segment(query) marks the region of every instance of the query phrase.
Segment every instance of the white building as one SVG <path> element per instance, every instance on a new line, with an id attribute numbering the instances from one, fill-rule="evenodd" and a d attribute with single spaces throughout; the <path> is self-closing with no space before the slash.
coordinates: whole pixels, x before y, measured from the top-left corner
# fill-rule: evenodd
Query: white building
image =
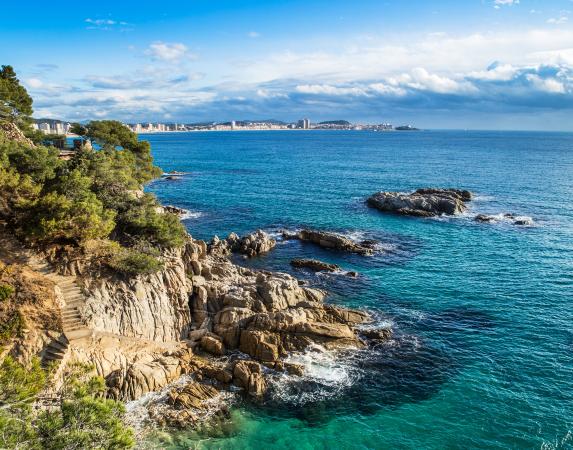
<path id="1" fill-rule="evenodd" d="M 49 123 L 40 123 L 39 126 L 38 126 L 41 131 L 46 134 L 50 134 L 51 132 L 51 128 Z"/>

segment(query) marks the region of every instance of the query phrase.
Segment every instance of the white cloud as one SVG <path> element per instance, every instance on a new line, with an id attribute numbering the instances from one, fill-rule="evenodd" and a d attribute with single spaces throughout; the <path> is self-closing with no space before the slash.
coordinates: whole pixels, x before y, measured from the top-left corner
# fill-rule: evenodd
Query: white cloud
<path id="1" fill-rule="evenodd" d="M 548 19 L 547 22 L 549 24 L 555 25 L 559 25 L 566 24 L 568 21 L 569 20 L 568 16 L 563 15 L 563 16 Z"/>
<path id="2" fill-rule="evenodd" d="M 253 31 L 251 31 L 247 33 L 247 36 L 254 39 L 261 37 L 261 34 L 259 32 Z"/>
<path id="3" fill-rule="evenodd" d="M 195 55 L 190 54 L 186 45 L 182 43 L 167 43 L 159 41 L 151 44 L 145 53 L 154 59 L 172 62 L 176 62 L 185 59 L 194 59 Z"/>
<path id="4" fill-rule="evenodd" d="M 554 78 L 550 78 L 544 79 L 539 76 L 535 74 L 530 74 L 525 78 L 531 82 L 534 87 L 541 91 L 546 92 L 552 94 L 565 94 L 566 90 L 564 84 Z"/>
<path id="5" fill-rule="evenodd" d="M 515 5 L 520 3 L 520 1 L 518 0 L 494 0 L 494 4 L 496 8 L 499 8 L 501 6 L 508 5 L 510 6 Z"/>

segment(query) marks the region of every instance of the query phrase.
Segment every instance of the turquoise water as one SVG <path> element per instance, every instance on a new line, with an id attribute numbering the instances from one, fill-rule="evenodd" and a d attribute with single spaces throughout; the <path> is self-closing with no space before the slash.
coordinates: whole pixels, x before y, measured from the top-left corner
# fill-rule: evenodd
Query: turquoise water
<path id="1" fill-rule="evenodd" d="M 233 409 L 231 422 L 215 433 L 176 433 L 160 444 L 166 448 L 283 449 L 342 449 L 573 448 L 573 134 L 488 132 L 437 132 L 388 133 L 303 131 L 299 132 L 225 132 L 148 135 L 156 161 L 163 169 L 190 172 L 179 181 L 156 181 L 149 187 L 163 202 L 186 208 L 194 214 L 184 222 L 194 237 L 208 239 L 214 235 L 307 226 L 379 239 L 384 251 L 372 257 L 339 254 L 296 242 L 282 242 L 269 255 L 242 264 L 288 271 L 330 291 L 329 302 L 370 310 L 381 323 L 389 324 L 395 332 L 393 341 L 369 352 L 353 352 L 316 365 L 316 382 L 289 380 L 277 385 L 269 402 L 261 406 L 238 403 Z M 471 190 L 478 196 L 467 215 L 449 219 L 420 219 L 386 215 L 366 208 L 363 200 L 378 189 L 407 191 L 426 186 L 457 187 Z M 362 274 L 358 279 L 293 272 L 288 263 L 293 256 L 316 257 Z M 471 219 L 476 213 L 509 213 L 532 217 L 535 225 L 521 228 L 508 223 L 480 224 Z"/>

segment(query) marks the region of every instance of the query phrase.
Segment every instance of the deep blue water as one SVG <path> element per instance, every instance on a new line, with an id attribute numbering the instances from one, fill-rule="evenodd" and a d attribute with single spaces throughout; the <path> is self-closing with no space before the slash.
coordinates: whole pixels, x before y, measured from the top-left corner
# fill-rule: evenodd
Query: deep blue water
<path id="1" fill-rule="evenodd" d="M 184 221 L 193 237 L 207 239 L 234 231 L 240 234 L 260 229 L 313 227 L 379 239 L 384 250 L 371 258 L 341 254 L 294 242 L 281 243 L 268 255 L 242 264 L 290 272 L 330 291 L 329 302 L 371 310 L 381 322 L 391 325 L 395 337 L 390 343 L 372 351 L 354 353 L 310 366 L 318 381 L 285 380 L 266 406 L 237 404 L 228 425 L 212 434 L 187 432 L 175 434 L 160 444 L 170 448 L 219 448 L 342 449 L 573 448 L 573 134 L 435 131 L 392 133 L 303 131 L 299 132 L 225 132 L 162 134 L 144 136 L 151 142 L 156 163 L 166 170 L 190 172 L 179 181 L 157 181 L 148 186 L 163 202 L 185 208 L 197 214 Z M 465 216 L 447 219 L 420 219 L 388 215 L 366 208 L 364 198 L 380 189 L 406 191 L 425 186 L 469 188 L 478 196 Z M 291 270 L 289 260 L 296 256 L 316 257 L 360 273 L 358 280 L 339 275 L 319 276 Z M 480 224 L 471 219 L 478 213 L 509 213 L 532 217 L 535 225 L 521 228 L 508 223 Z"/>

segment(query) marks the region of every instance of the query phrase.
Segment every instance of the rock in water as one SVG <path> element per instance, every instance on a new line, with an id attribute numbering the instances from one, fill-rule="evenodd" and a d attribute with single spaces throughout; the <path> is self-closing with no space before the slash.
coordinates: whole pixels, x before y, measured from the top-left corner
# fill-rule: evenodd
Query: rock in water
<path id="1" fill-rule="evenodd" d="M 273 249 L 276 245 L 276 241 L 269 236 L 268 234 L 261 230 L 257 231 L 241 238 L 235 233 L 231 233 L 227 239 L 222 240 L 215 236 L 212 240 L 209 246 L 209 250 L 210 254 L 218 256 L 225 256 L 231 253 L 237 253 L 252 257 L 265 253 Z"/>
<path id="2" fill-rule="evenodd" d="M 299 268 L 307 268 L 316 271 L 334 272 L 340 270 L 339 265 L 326 263 L 318 260 L 312 259 L 293 259 L 290 264 L 294 267 Z"/>
<path id="3" fill-rule="evenodd" d="M 441 215 L 452 215 L 464 212 L 467 208 L 465 203 L 471 201 L 472 195 L 469 191 L 454 189 L 439 189 L 429 188 L 427 189 L 419 189 L 410 194 L 406 194 L 397 192 L 379 192 L 371 196 L 367 201 L 368 206 L 372 207 L 385 212 L 391 212 L 404 215 L 423 217 L 431 217 Z"/>
<path id="4" fill-rule="evenodd" d="M 331 232 L 316 230 L 305 229 L 295 234 L 286 232 L 282 232 L 285 239 L 296 239 L 307 242 L 311 242 L 319 246 L 324 248 L 355 253 L 362 255 L 372 255 L 374 251 L 371 241 L 367 241 L 367 244 L 358 243 L 340 234 Z"/>

